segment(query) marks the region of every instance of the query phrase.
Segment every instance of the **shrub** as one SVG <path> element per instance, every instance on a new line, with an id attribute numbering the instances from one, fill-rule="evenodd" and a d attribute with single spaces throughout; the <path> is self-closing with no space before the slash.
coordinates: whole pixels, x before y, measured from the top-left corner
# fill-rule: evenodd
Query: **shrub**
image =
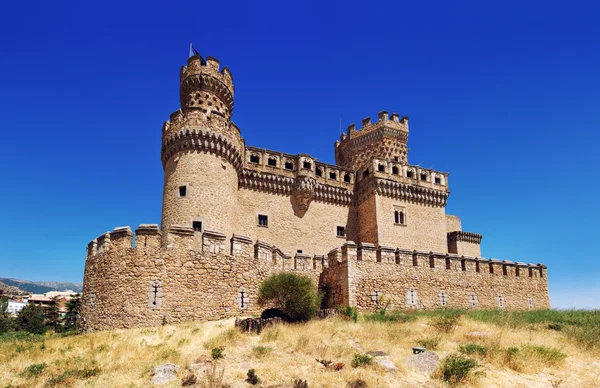
<path id="1" fill-rule="evenodd" d="M 368 387 L 367 382 L 361 379 L 354 379 L 347 382 L 347 388 L 366 388 Z"/>
<path id="2" fill-rule="evenodd" d="M 45 369 L 48 365 L 45 363 L 40 363 L 38 364 L 32 364 L 25 368 L 19 375 L 19 376 L 27 378 L 35 377 L 40 375 Z"/>
<path id="3" fill-rule="evenodd" d="M 29 303 L 21 310 L 17 316 L 16 321 L 16 325 L 19 330 L 26 331 L 33 334 L 43 334 L 48 330 L 44 324 L 44 314 L 41 308 L 33 303 Z"/>
<path id="4" fill-rule="evenodd" d="M 559 350 L 554 348 L 541 345 L 542 346 L 528 345 L 523 346 L 522 350 L 525 355 L 524 356 L 532 355 L 544 363 L 550 365 L 556 365 L 562 363 L 567 356 L 567 355 Z"/>
<path id="5" fill-rule="evenodd" d="M 510 347 L 505 351 L 504 356 L 504 360 L 509 367 L 510 368 L 514 370 L 518 370 L 520 369 L 518 361 L 519 352 L 519 348 L 517 347 Z"/>
<path id="6" fill-rule="evenodd" d="M 249 369 L 247 373 L 247 377 L 245 381 L 252 385 L 257 385 L 260 381 L 260 380 L 256 374 L 255 370 L 253 369 Z"/>
<path id="7" fill-rule="evenodd" d="M 434 350 L 438 347 L 440 343 L 442 338 L 438 336 L 434 337 L 430 337 L 421 339 L 416 342 L 418 345 L 427 349 Z"/>
<path id="8" fill-rule="evenodd" d="M 444 316 L 440 316 L 433 319 L 430 323 L 430 325 L 439 331 L 445 333 L 449 333 L 454 330 L 457 324 L 460 317 L 459 315 L 448 315 Z"/>
<path id="9" fill-rule="evenodd" d="M 258 302 L 262 305 L 269 303 L 273 303 L 285 316 L 289 321 L 306 321 L 315 315 L 319 311 L 321 300 L 321 295 L 309 277 L 285 272 L 272 275 L 263 281 L 260 285 Z"/>
<path id="10" fill-rule="evenodd" d="M 211 356 L 213 360 L 216 360 L 224 358 L 224 348 L 223 346 L 219 346 L 214 348 L 211 350 Z"/>
<path id="11" fill-rule="evenodd" d="M 271 353 L 272 349 L 273 348 L 269 347 L 260 345 L 252 348 L 252 352 L 257 358 L 261 358 Z"/>
<path id="12" fill-rule="evenodd" d="M 366 354 L 355 353 L 354 356 L 352 363 L 352 367 L 356 368 L 365 365 L 370 365 L 372 362 L 372 358 L 370 355 Z"/>
<path id="13" fill-rule="evenodd" d="M 460 352 L 465 354 L 472 355 L 474 354 L 479 356 L 484 357 L 488 354 L 488 348 L 479 344 L 471 343 L 472 344 L 460 345 L 459 350 Z"/>
<path id="14" fill-rule="evenodd" d="M 293 387 L 296 388 L 308 388 L 308 382 L 299 378 L 295 378 L 293 382 Z"/>
<path id="15" fill-rule="evenodd" d="M 561 331 L 562 329 L 562 325 L 558 323 L 552 323 L 548 324 L 548 329 L 557 331 Z"/>
<path id="16" fill-rule="evenodd" d="M 443 359 L 436 375 L 449 384 L 457 384 L 463 382 L 475 369 L 479 367 L 478 361 L 456 354 L 452 354 Z"/>
<path id="17" fill-rule="evenodd" d="M 358 319 L 358 310 L 356 306 L 346 306 L 344 307 L 338 307 L 338 311 L 340 315 L 350 318 L 356 323 Z"/>

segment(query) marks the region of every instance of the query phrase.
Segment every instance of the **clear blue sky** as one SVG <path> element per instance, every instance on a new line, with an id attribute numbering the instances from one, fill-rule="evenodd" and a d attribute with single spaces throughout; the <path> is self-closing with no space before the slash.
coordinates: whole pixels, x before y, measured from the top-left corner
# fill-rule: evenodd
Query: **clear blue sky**
<path id="1" fill-rule="evenodd" d="M 600 7 L 592 2 L 413 2 L 220 2 L 71 2 L 3 2 L 0 31 L 0 111 L 2 133 L 0 211 L 0 276 L 30 279 L 82 281 L 86 243 L 116 226 L 161 222 L 162 168 L 159 160 L 161 125 L 178 106 L 178 75 L 191 41 L 202 54 L 216 57 L 232 71 L 236 88 L 234 118 L 248 144 L 293 153 L 308 153 L 325 162 L 333 162 L 333 143 L 339 135 L 339 119 L 343 127 L 384 110 L 410 116 L 409 163 L 450 172 L 450 197 L 446 212 L 461 216 L 464 230 L 483 233 L 483 257 L 548 264 L 551 301 L 554 307 L 600 307 L 600 265 L 597 258 L 600 213 L 598 209 L 600 122 Z"/>

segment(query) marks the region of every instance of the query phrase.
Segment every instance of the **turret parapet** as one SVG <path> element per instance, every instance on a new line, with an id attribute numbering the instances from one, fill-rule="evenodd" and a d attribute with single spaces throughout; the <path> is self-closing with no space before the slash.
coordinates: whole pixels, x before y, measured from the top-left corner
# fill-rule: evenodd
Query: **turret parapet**
<path id="1" fill-rule="evenodd" d="M 335 155 L 337 164 L 346 167 L 357 169 L 366 161 L 374 157 L 393 159 L 400 162 L 407 163 L 408 117 L 403 117 L 400 121 L 398 114 L 392 112 L 391 119 L 387 111 L 379 111 L 377 122 L 372 122 L 370 117 L 367 117 L 362 120 L 362 126 L 358 131 L 353 123 L 347 128 L 346 136 L 340 135 L 340 141 L 335 142 Z"/>
<path id="2" fill-rule="evenodd" d="M 209 56 L 206 57 L 206 61 L 204 61 L 202 57 L 198 55 L 194 55 L 188 59 L 188 66 L 182 66 L 180 73 L 180 80 L 182 81 L 189 77 L 204 74 L 208 74 L 221 82 L 231 90 L 231 94 L 233 95 L 233 83 L 231 71 L 226 67 L 220 68 L 220 64 L 219 60 Z"/>
<path id="3" fill-rule="evenodd" d="M 362 242 L 358 244 L 357 255 L 357 260 L 362 261 L 369 261 L 373 262 L 376 261 L 376 248 L 374 244 Z"/>
<path id="4" fill-rule="evenodd" d="M 390 179 L 399 182 L 432 188 L 437 190 L 448 191 L 448 179 L 449 173 L 426 168 L 388 159 L 376 158 L 372 158 L 357 170 L 357 178 L 358 182 L 372 175 L 378 178 Z"/>

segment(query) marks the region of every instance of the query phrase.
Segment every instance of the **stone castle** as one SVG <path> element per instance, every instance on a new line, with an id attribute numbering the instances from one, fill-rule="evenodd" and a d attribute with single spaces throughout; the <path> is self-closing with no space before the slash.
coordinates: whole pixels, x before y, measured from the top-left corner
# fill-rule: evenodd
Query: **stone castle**
<path id="1" fill-rule="evenodd" d="M 322 163 L 307 154 L 292 155 L 246 145 L 239 128 L 230 120 L 235 103 L 232 73 L 215 59 L 194 54 L 180 70 L 180 106 L 163 126 L 161 158 L 164 170 L 164 184 L 161 228 L 155 224 L 140 224 L 133 234 L 129 227 L 119 227 L 93 240 L 87 246 L 82 311 L 85 331 L 149 325 L 197 319 L 215 319 L 260 313 L 261 307 L 256 304 L 259 283 L 272 272 L 289 271 L 309 275 L 326 293 L 323 307 L 356 306 L 362 311 L 376 310 L 385 302 L 391 309 L 475 308 L 526 309 L 550 307 L 545 265 L 481 258 L 481 234 L 462 231 L 460 218 L 444 213 L 449 191 L 448 174 L 408 164 L 408 118 L 382 111 L 375 121 L 365 118 L 360 129 L 351 124 L 335 143 L 336 165 Z"/>

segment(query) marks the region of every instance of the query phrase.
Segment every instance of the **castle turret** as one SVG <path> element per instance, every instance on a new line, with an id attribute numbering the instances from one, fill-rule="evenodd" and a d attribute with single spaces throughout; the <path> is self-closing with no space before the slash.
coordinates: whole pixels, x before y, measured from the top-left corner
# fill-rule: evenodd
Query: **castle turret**
<path id="1" fill-rule="evenodd" d="M 238 128 L 231 120 L 234 103 L 234 88 L 230 71 L 225 67 L 220 70 L 219 61 L 208 56 L 206 62 L 199 54 L 188 58 L 188 65 L 181 68 L 180 75 L 180 109 L 173 113 L 163 127 L 161 158 L 164 170 L 164 183 L 162 217 L 162 229 L 166 230 L 175 225 L 190 226 L 197 230 L 215 230 L 232 235 L 237 201 L 238 175 L 242 167 L 244 144 Z"/>
<path id="2" fill-rule="evenodd" d="M 408 134 L 408 117 L 405 116 L 401 118 L 397 113 L 392 113 L 391 118 L 385 110 L 378 113 L 378 120 L 372 123 L 370 117 L 363 119 L 361 128 L 357 130 L 355 124 L 351 124 L 347 130 L 347 134 L 342 134 L 340 141 L 335 141 L 335 156 L 337 164 L 347 168 L 358 169 L 362 167 L 373 158 L 377 158 L 406 163 L 408 162 L 408 150 L 407 146 Z"/>

